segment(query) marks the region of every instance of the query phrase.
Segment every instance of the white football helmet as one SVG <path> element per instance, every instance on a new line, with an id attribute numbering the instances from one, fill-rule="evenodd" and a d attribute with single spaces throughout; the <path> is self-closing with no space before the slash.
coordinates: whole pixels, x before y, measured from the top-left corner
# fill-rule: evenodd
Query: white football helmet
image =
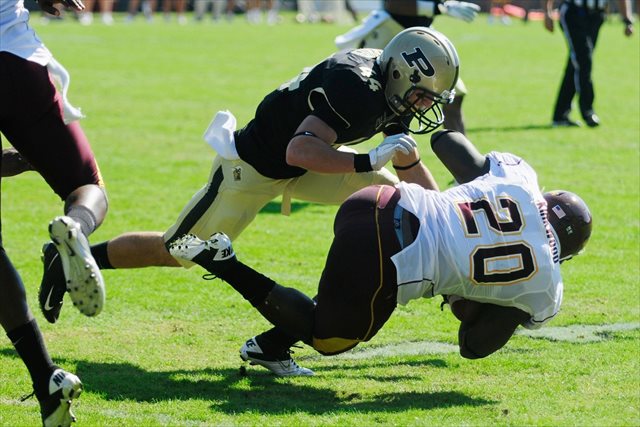
<path id="1" fill-rule="evenodd" d="M 395 36 L 384 49 L 378 60 L 386 78 L 385 93 L 387 101 L 393 112 L 400 116 L 410 115 L 419 122 L 416 130 L 406 126 L 408 132 L 419 134 L 431 132 L 443 123 L 444 117 L 440 104 L 451 103 L 455 95 L 454 87 L 458 79 L 459 69 L 459 59 L 455 48 L 448 38 L 439 32 L 427 27 L 412 27 L 404 30 Z M 426 97 L 434 103 L 428 109 L 421 106 Z"/>

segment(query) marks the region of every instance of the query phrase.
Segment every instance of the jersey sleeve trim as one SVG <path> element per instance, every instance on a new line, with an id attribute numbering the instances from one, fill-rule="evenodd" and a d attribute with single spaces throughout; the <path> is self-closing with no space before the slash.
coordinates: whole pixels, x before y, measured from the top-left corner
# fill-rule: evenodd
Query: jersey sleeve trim
<path id="1" fill-rule="evenodd" d="M 307 100 L 309 107 L 312 112 L 316 110 L 311 100 L 312 95 L 315 93 L 321 94 L 326 101 L 326 105 L 330 108 L 335 115 L 337 117 L 345 123 L 345 128 L 351 127 L 351 123 L 345 118 L 340 114 L 338 112 L 331 104 L 323 88 L 321 86 L 310 91 Z"/>

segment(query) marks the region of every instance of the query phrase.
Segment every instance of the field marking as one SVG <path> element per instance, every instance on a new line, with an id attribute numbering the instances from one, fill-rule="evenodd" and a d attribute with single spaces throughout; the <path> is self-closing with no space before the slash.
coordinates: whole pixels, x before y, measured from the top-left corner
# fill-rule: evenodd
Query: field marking
<path id="1" fill-rule="evenodd" d="M 385 357 L 428 354 L 443 354 L 454 353 L 458 351 L 458 346 L 453 344 L 433 341 L 423 341 L 419 342 L 407 342 L 377 347 L 368 348 L 360 350 L 356 349 L 352 351 L 335 356 L 336 358 L 345 359 L 367 359 L 373 357 Z"/>
<path id="2" fill-rule="evenodd" d="M 610 338 L 611 333 L 632 330 L 640 328 L 640 322 L 633 322 L 631 323 L 620 323 L 604 325 L 573 325 L 565 327 L 543 327 L 537 330 L 530 330 L 522 329 L 516 332 L 518 335 L 522 335 L 538 339 L 545 339 L 553 341 L 561 341 L 577 343 L 588 343 L 602 341 Z"/>
<path id="3" fill-rule="evenodd" d="M 544 339 L 552 341 L 558 341 L 576 343 L 591 343 L 611 339 L 611 333 L 640 329 L 640 322 L 599 325 L 575 325 L 560 327 L 543 327 L 538 330 L 519 329 L 515 334 L 535 339 Z M 352 351 L 334 356 L 338 359 L 355 360 L 376 357 L 388 357 L 429 354 L 445 354 L 458 352 L 458 346 L 453 344 L 434 341 L 421 341 L 417 342 L 407 342 L 360 349 L 356 348 Z M 314 355 L 306 358 L 315 358 L 322 356 Z"/>

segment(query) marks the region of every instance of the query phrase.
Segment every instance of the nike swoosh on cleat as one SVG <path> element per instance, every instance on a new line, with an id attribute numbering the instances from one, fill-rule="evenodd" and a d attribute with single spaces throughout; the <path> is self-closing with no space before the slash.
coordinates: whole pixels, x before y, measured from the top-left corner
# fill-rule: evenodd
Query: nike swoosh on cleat
<path id="1" fill-rule="evenodd" d="M 46 266 L 46 270 L 52 269 L 51 268 L 52 266 L 55 261 L 59 256 L 60 255 L 56 253 L 52 259 L 51 259 L 50 263 Z"/>
<path id="2" fill-rule="evenodd" d="M 54 307 L 50 305 L 50 299 L 53 292 L 54 288 L 52 287 L 49 292 L 49 293 L 45 302 L 44 309 L 48 311 L 54 309 Z"/>

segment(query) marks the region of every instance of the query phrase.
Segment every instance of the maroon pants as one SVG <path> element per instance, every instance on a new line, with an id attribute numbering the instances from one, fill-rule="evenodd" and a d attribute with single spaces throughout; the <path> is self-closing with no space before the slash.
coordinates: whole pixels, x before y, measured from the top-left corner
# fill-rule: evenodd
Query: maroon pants
<path id="1" fill-rule="evenodd" d="M 322 354 L 336 354 L 352 348 L 362 341 L 369 341 L 386 322 L 396 307 L 397 280 L 395 267 L 390 258 L 401 249 L 394 227 L 394 209 L 400 197 L 399 190 L 390 186 L 375 185 L 367 187 L 355 193 L 344 202 L 337 213 L 334 226 L 334 238 L 319 285 L 313 335 L 313 347 Z"/>
<path id="2" fill-rule="evenodd" d="M 63 200 L 74 190 L 83 185 L 92 184 L 103 186 L 102 178 L 93 153 L 87 139 L 78 123 L 65 124 L 62 115 L 62 99 L 52 82 L 46 68 L 35 63 L 25 60 L 7 52 L 0 52 L 0 130 L 11 144 L 43 177 L 56 194 Z"/>

